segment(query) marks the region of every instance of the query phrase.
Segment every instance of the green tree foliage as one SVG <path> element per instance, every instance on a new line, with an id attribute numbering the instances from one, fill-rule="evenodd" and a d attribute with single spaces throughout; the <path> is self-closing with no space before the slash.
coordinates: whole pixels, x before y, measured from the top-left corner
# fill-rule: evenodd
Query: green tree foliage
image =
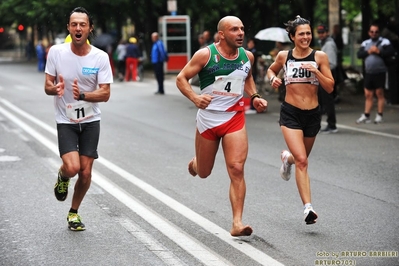
<path id="1" fill-rule="evenodd" d="M 150 44 L 149 35 L 158 29 L 158 17 L 168 15 L 167 8 L 167 0 L 88 0 L 84 2 L 75 0 L 66 1 L 62 0 L 0 0 L 0 26 L 10 26 L 16 23 L 22 23 L 37 29 L 39 35 L 52 37 L 55 33 L 66 32 L 66 26 L 70 11 L 77 6 L 83 5 L 93 16 L 96 28 L 106 32 L 113 32 L 122 37 L 120 30 L 129 18 L 134 25 L 137 33 L 142 33 Z M 233 0 L 209 0 L 195 1 L 177 0 L 177 14 L 189 15 L 191 20 L 191 33 L 194 41 L 196 35 L 206 29 L 216 33 L 216 26 L 220 18 L 227 15 L 234 15 L 241 18 L 246 28 L 246 35 L 250 37 L 255 35 L 261 29 L 274 26 L 284 27 L 284 23 L 298 15 L 311 20 L 312 25 L 318 23 L 328 21 L 328 0 L 243 0 L 239 1 Z M 361 3 L 370 3 L 373 19 L 381 16 L 393 16 L 397 10 L 397 0 L 380 1 L 376 0 L 341 0 L 343 9 L 347 12 L 347 20 L 353 19 L 361 10 Z"/>

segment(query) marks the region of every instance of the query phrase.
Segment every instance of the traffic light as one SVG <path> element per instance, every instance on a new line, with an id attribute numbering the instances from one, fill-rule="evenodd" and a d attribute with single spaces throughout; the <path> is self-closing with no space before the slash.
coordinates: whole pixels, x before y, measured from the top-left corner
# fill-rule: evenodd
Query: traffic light
<path id="1" fill-rule="evenodd" d="M 25 28 L 23 24 L 19 24 L 17 28 L 19 32 L 20 32 L 24 31 L 24 27 Z"/>
<path id="2" fill-rule="evenodd" d="M 0 33 L 3 33 L 5 31 L 3 27 L 0 27 Z"/>

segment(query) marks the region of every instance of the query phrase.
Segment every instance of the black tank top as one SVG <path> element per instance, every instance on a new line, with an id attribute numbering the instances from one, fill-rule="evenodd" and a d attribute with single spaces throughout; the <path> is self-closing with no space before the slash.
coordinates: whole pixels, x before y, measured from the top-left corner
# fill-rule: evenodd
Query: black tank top
<path id="1" fill-rule="evenodd" d="M 315 85 L 319 86 L 319 82 L 315 74 L 300 67 L 302 63 L 308 63 L 313 64 L 317 69 L 318 67 L 315 58 L 315 54 L 316 50 L 312 50 L 312 51 L 307 57 L 299 59 L 294 58 L 292 54 L 292 50 L 288 51 L 287 59 L 284 65 L 284 79 L 286 85 L 293 83 L 306 83 Z"/>

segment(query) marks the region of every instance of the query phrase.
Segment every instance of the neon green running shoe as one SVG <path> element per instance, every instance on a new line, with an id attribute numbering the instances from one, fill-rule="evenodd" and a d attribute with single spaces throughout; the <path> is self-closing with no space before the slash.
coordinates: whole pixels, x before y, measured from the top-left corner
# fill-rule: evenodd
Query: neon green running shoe
<path id="1" fill-rule="evenodd" d="M 85 226 L 81 221 L 81 217 L 77 213 L 73 213 L 69 212 L 68 215 L 67 220 L 68 224 L 68 228 L 72 231 L 83 231 L 85 230 Z"/>
<path id="2" fill-rule="evenodd" d="M 69 178 L 68 181 L 63 181 L 61 177 L 60 173 L 58 173 L 57 181 L 54 188 L 55 197 L 56 197 L 58 201 L 65 201 L 65 200 L 67 197 L 68 194 Z"/>

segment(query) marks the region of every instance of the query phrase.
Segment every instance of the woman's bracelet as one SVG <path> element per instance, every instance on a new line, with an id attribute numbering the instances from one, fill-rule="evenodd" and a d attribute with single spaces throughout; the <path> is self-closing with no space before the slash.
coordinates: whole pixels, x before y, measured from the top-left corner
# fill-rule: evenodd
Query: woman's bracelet
<path id="1" fill-rule="evenodd" d="M 276 79 L 276 76 L 272 76 L 270 79 L 270 84 L 272 84 L 274 79 L 275 77 Z"/>

